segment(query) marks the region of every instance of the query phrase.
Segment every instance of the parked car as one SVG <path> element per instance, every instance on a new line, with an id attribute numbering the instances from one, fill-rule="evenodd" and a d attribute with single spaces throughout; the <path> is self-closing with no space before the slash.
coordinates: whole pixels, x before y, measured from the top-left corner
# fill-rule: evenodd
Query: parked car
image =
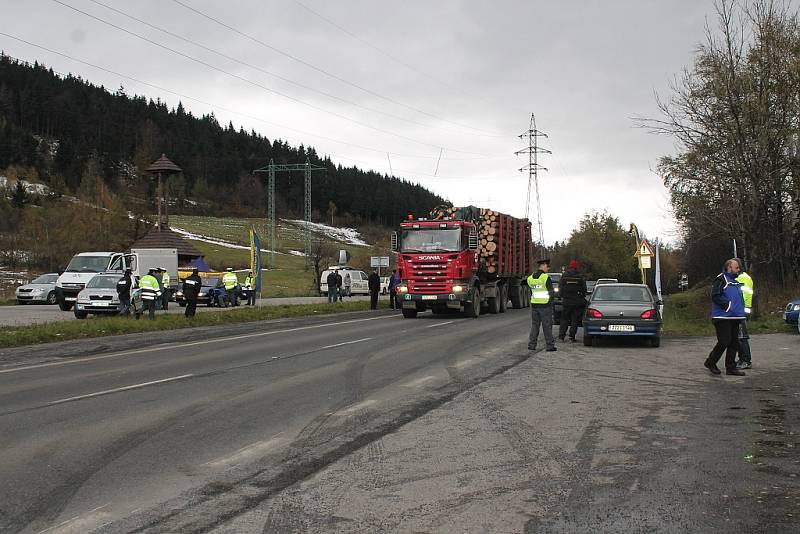
<path id="1" fill-rule="evenodd" d="M 599 278 L 595 283 L 595 285 L 607 284 L 612 283 L 618 283 L 618 279 L 614 278 Z"/>
<path id="2" fill-rule="evenodd" d="M 227 294 L 221 284 L 221 277 L 217 276 L 201 276 L 201 287 L 198 296 L 198 305 L 214 306 L 217 302 L 217 288 L 219 287 L 222 293 L 226 294 L 221 301 L 227 302 L 226 298 Z M 186 300 L 183 294 L 182 289 L 178 289 L 175 294 L 175 299 L 179 306 L 186 307 Z"/>
<path id="3" fill-rule="evenodd" d="M 368 275 L 363 271 L 356 270 L 348 266 L 343 267 L 330 267 L 322 272 L 320 282 L 320 291 L 326 297 L 328 292 L 327 281 L 327 277 L 330 272 L 337 269 L 343 278 L 342 286 L 343 290 L 346 284 L 344 278 L 349 273 L 351 282 L 350 287 L 350 295 L 354 295 L 358 294 L 369 295 L 368 279 Z"/>
<path id="4" fill-rule="evenodd" d="M 784 319 L 787 324 L 792 325 L 797 325 L 800 330 L 800 325 L 798 325 L 798 320 L 800 315 L 800 297 L 789 302 L 786 306 L 784 313 Z"/>
<path id="5" fill-rule="evenodd" d="M 563 308 L 563 301 L 560 294 L 560 281 L 563 273 L 549 273 L 549 276 L 552 281 L 553 286 L 554 290 L 554 303 L 553 301 L 554 309 L 554 324 L 558 325 L 560 322 L 561 315 Z"/>
<path id="6" fill-rule="evenodd" d="M 37 303 L 56 304 L 55 284 L 58 278 L 58 273 L 48 273 L 40 276 L 29 283 L 22 285 L 17 288 L 15 293 L 17 304 Z"/>
<path id="7" fill-rule="evenodd" d="M 381 294 L 386 295 L 389 291 L 388 287 L 389 283 L 390 277 L 386 276 L 382 277 L 380 277 L 380 285 L 381 289 L 380 290 Z"/>
<path id="8" fill-rule="evenodd" d="M 584 336 L 584 345 L 589 346 L 598 344 L 601 337 L 640 337 L 649 339 L 651 346 L 659 347 L 662 327 L 662 318 L 659 312 L 660 301 L 656 299 L 646 285 L 636 284 L 604 283 L 596 286 L 589 301 L 583 320 Z"/>
<path id="9" fill-rule="evenodd" d="M 120 302 L 117 292 L 117 283 L 122 276 L 118 273 L 100 273 L 91 278 L 87 283 L 85 288 L 78 293 L 73 311 L 76 319 L 85 319 L 90 314 L 118 315 L 120 308 Z M 131 314 L 137 309 L 140 314 L 143 307 L 141 300 L 141 290 L 136 288 L 131 291 L 131 298 L 133 307 Z"/>

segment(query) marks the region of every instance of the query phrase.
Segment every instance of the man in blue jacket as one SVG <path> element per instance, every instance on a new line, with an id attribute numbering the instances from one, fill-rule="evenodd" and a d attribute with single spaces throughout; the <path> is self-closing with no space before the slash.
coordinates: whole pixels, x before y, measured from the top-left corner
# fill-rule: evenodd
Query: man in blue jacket
<path id="1" fill-rule="evenodd" d="M 724 271 L 717 276 L 712 285 L 711 296 L 712 301 L 711 312 L 712 321 L 716 330 L 717 342 L 705 362 L 705 366 L 712 374 L 717 375 L 722 373 L 716 365 L 724 351 L 725 353 L 726 375 L 744 376 L 746 374 L 736 367 L 736 356 L 739 346 L 738 334 L 741 321 L 745 319 L 745 306 L 741 288 L 741 283 L 737 281 L 737 277 L 740 272 L 739 262 L 735 259 L 730 259 L 725 262 Z"/>

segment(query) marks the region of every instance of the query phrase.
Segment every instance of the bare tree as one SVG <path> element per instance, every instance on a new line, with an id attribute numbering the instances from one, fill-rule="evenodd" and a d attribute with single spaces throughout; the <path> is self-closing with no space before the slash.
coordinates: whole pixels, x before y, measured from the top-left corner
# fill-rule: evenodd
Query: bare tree
<path id="1" fill-rule="evenodd" d="M 333 260 L 337 250 L 336 246 L 331 242 L 319 238 L 312 241 L 310 253 L 313 266 L 314 279 L 311 286 L 320 294 L 321 273 L 325 270 L 325 263 Z"/>

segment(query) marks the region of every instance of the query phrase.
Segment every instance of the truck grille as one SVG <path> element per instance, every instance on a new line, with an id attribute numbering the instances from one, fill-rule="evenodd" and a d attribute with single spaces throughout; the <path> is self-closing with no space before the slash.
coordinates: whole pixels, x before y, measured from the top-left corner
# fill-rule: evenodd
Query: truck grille
<path id="1" fill-rule="evenodd" d="M 409 280 L 409 289 L 416 293 L 441 293 L 449 291 L 448 282 L 448 260 L 431 261 L 417 260 L 408 262 L 410 268 L 407 277 Z"/>

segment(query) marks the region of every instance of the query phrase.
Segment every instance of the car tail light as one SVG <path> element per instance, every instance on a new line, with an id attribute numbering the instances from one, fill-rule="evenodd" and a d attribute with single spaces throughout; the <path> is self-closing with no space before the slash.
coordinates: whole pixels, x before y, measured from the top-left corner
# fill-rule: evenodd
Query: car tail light
<path id="1" fill-rule="evenodd" d="M 603 317 L 602 313 L 601 313 L 597 310 L 592 308 L 588 308 L 586 312 L 587 317 L 599 319 Z"/>
<path id="2" fill-rule="evenodd" d="M 654 319 L 657 317 L 657 313 L 658 313 L 656 309 L 651 309 L 642 313 L 641 316 L 642 319 Z"/>

